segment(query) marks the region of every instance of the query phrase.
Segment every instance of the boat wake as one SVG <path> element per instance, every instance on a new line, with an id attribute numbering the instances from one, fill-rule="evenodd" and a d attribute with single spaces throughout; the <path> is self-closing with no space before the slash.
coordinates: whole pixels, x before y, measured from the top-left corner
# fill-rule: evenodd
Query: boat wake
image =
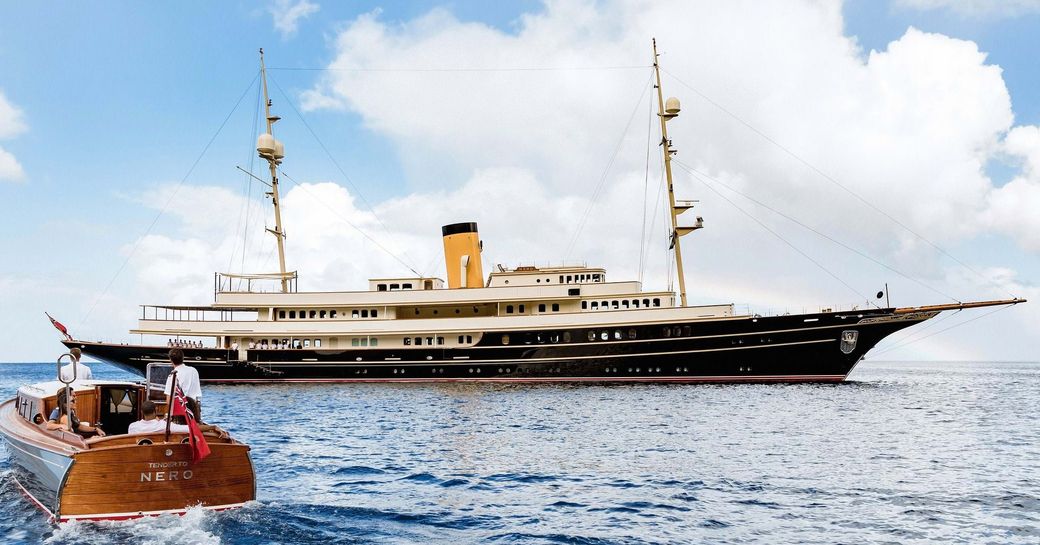
<path id="1" fill-rule="evenodd" d="M 146 543 L 176 545 L 214 545 L 222 543 L 220 536 L 221 519 L 229 514 L 207 510 L 201 507 L 192 507 L 183 515 L 165 515 L 122 521 L 85 522 L 79 521 L 64 522 L 56 525 L 53 533 L 43 542 L 50 544 L 79 544 L 86 545 L 118 543 Z"/>

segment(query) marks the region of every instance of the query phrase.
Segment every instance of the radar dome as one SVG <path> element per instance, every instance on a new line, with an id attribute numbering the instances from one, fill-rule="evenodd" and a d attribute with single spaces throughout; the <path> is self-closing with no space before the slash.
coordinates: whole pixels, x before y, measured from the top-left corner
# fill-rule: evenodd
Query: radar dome
<path id="1" fill-rule="evenodd" d="M 275 152 L 277 143 L 273 135 L 265 133 L 259 136 L 257 142 L 257 150 L 260 155 L 273 155 Z"/>

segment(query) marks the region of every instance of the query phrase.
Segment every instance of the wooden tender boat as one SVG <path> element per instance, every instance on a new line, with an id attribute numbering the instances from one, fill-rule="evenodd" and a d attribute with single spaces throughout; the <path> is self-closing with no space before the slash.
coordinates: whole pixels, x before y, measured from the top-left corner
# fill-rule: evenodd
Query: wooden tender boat
<path id="1" fill-rule="evenodd" d="M 67 384 L 55 381 L 22 386 L 14 398 L 0 404 L 0 434 L 6 439 L 16 482 L 26 496 L 56 522 L 75 520 L 118 520 L 170 513 L 183 514 L 187 508 L 199 505 L 207 509 L 220 510 L 238 507 L 255 498 L 255 477 L 248 446 L 229 437 L 220 437 L 215 433 L 205 433 L 211 454 L 194 464 L 186 433 L 164 433 L 126 434 L 129 424 L 141 418 L 141 404 L 151 393 L 147 384 L 91 380 L 75 380 Z M 76 392 L 74 408 L 79 420 L 100 426 L 108 435 L 101 437 L 85 437 L 68 429 L 48 430 L 45 426 L 46 418 L 57 405 L 57 393 L 67 387 Z"/>

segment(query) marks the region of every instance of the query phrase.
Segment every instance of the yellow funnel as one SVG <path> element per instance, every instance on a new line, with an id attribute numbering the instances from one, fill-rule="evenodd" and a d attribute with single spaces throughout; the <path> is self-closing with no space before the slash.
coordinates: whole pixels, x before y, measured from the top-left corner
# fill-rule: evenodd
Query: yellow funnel
<path id="1" fill-rule="evenodd" d="M 480 253 L 481 247 L 476 223 L 472 222 L 447 225 L 442 227 L 448 287 L 452 289 L 457 288 L 470 288 L 483 287 L 483 276 Z"/>

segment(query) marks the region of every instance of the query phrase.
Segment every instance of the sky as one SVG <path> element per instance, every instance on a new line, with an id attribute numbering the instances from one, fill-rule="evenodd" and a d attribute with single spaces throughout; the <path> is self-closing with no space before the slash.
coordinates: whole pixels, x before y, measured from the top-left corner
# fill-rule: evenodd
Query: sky
<path id="1" fill-rule="evenodd" d="M 476 220 L 484 242 L 483 267 L 579 263 L 607 267 L 609 280 L 641 280 L 647 290 L 675 287 L 661 192 L 662 169 L 650 82 L 650 38 L 659 41 L 664 94 L 682 99 L 683 112 L 668 125 L 676 149 L 676 197 L 695 200 L 706 227 L 682 239 L 690 304 L 734 303 L 739 312 L 780 313 L 869 306 L 886 284 L 893 306 L 1024 297 L 1035 301 L 1007 309 L 954 312 L 890 338 L 870 355 L 881 360 L 1038 360 L 1040 322 L 1040 0 L 853 0 L 703 1 L 337 2 L 278 0 L 270 2 L 185 2 L 169 4 L 65 2 L 50 10 L 27 2 L 8 5 L 0 22 L 0 223 L 7 238 L 0 250 L 0 361 L 49 361 L 61 353 L 58 334 L 43 314 L 49 311 L 81 339 L 130 342 L 142 304 L 207 304 L 213 301 L 213 272 L 276 271 L 271 207 L 259 185 L 235 167 L 264 175 L 254 152 L 259 109 L 258 48 L 265 48 L 276 135 L 287 146 L 281 183 L 287 259 L 303 291 L 363 290 L 367 278 L 421 274 L 444 277 L 439 226 Z"/>

